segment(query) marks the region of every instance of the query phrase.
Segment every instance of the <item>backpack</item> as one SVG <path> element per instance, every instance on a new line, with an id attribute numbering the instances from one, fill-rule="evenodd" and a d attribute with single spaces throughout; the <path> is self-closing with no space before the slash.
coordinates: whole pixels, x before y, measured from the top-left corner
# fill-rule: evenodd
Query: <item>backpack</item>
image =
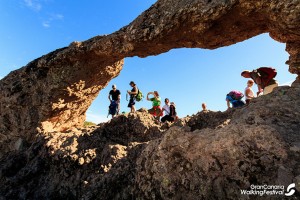
<path id="1" fill-rule="evenodd" d="M 276 69 L 269 67 L 261 67 L 256 70 L 261 74 L 262 77 L 261 80 L 263 86 L 266 87 L 268 85 L 269 81 L 273 79 L 277 74 L 277 73 Z"/>
<path id="2" fill-rule="evenodd" d="M 109 114 L 112 115 L 116 115 L 117 111 L 117 107 L 118 105 L 116 101 L 112 101 L 110 105 L 109 104 L 109 109 L 108 116 Z"/>
<path id="3" fill-rule="evenodd" d="M 226 95 L 230 96 L 233 100 L 237 100 L 237 101 L 242 99 L 244 96 L 244 94 L 242 92 L 233 90 L 234 91 L 232 91 Z"/>
<path id="4" fill-rule="evenodd" d="M 135 97 L 135 100 L 139 102 L 140 101 L 143 99 L 143 94 L 138 88 L 138 92 Z"/>
<path id="5" fill-rule="evenodd" d="M 232 102 L 232 106 L 235 108 L 244 106 L 246 104 L 241 100 L 236 101 Z"/>

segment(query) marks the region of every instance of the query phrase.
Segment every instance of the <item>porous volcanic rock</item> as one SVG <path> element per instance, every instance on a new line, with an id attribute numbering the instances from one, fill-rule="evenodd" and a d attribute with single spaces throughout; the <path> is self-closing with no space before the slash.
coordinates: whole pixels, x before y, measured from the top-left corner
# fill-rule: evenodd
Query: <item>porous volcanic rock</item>
<path id="1" fill-rule="evenodd" d="M 185 117 L 174 123 L 173 126 L 187 126 L 191 128 L 191 132 L 197 129 L 211 128 L 214 129 L 223 127 L 229 124 L 234 113 L 237 109 L 230 109 L 222 113 L 221 111 L 216 112 L 208 110 L 199 112 L 195 115 Z"/>
<path id="2" fill-rule="evenodd" d="M 286 189 L 291 183 L 296 183 L 297 192 L 290 198 L 295 199 L 300 198 L 300 185 L 299 181 L 300 169 L 300 110 L 299 106 L 300 100 L 300 84 L 293 87 L 279 87 L 271 94 L 257 98 L 248 106 L 235 110 L 227 125 L 215 128 L 215 121 L 209 126 L 198 129 L 194 129 L 196 122 L 192 118 L 188 121 L 194 121 L 191 125 L 184 128 L 175 126 L 168 130 L 162 139 L 151 141 L 138 159 L 137 164 L 138 168 L 136 178 L 136 196 L 143 199 L 256 199 L 260 196 L 241 196 L 241 190 L 250 190 L 250 185 L 284 185 Z M 285 196 L 269 196 L 265 195 L 263 199 L 283 199 Z M 193 117 L 199 119 L 206 114 L 199 113 Z M 201 125 L 201 119 L 197 123 Z M 221 117 L 220 123 L 223 121 Z"/>
<path id="3" fill-rule="evenodd" d="M 290 198 L 299 200 L 300 160 L 300 109 L 299 104 L 300 87 L 299 82 L 300 64 L 300 10 L 299 1 L 289 0 L 159 0 L 127 26 L 107 36 L 97 36 L 83 42 L 74 42 L 67 47 L 56 50 L 33 61 L 0 80 L 0 199 L 231 199 L 260 198 L 256 196 L 241 196 L 240 190 L 249 188 L 249 184 L 277 184 L 286 186 L 296 182 L 296 193 Z M 273 93 L 256 99 L 249 106 L 224 113 L 202 113 L 180 121 L 167 131 L 155 123 L 151 117 L 141 113 L 117 117 L 107 124 L 102 124 L 94 130 L 81 129 L 85 118 L 85 113 L 92 101 L 111 79 L 118 75 L 123 65 L 123 58 L 134 56 L 144 57 L 158 54 L 181 47 L 213 49 L 237 43 L 262 33 L 268 33 L 277 41 L 286 43 L 286 49 L 290 56 L 287 62 L 290 72 L 298 75 L 298 80 L 290 87 L 277 88 Z M 214 120 L 204 120 L 210 116 L 215 116 Z"/>
<path id="4" fill-rule="evenodd" d="M 299 1 L 289 0 L 216 0 L 209 1 L 203 0 L 181 0 L 177 1 L 159 0 L 127 26 L 114 33 L 104 36 L 97 36 L 83 42 L 74 42 L 67 47 L 58 49 L 31 62 L 24 67 L 11 73 L 0 81 L 0 146 L 1 156 L 7 151 L 14 150 L 19 147 L 20 141 L 31 141 L 35 139 L 37 127 L 45 131 L 63 131 L 74 126 L 79 127 L 83 124 L 86 110 L 102 88 L 104 88 L 111 79 L 118 75 L 122 68 L 123 58 L 135 56 L 143 57 L 160 54 L 174 48 L 184 47 L 213 49 L 237 43 L 262 33 L 269 32 L 271 37 L 276 40 L 287 44 L 286 49 L 290 56 L 287 62 L 291 73 L 300 74 L 300 56 L 299 52 L 300 42 L 299 30 L 300 24 L 300 16 Z"/>
<path id="5" fill-rule="evenodd" d="M 257 98 L 248 106 L 223 112 L 201 112 L 185 120 L 185 126 L 180 123 L 171 125 L 170 129 L 164 129 L 147 112 L 137 112 L 133 114 L 120 115 L 109 122 L 81 129 L 75 128 L 61 132 L 56 131 L 44 133 L 37 141 L 21 151 L 7 153 L 0 161 L 0 197 L 4 199 L 244 199 L 248 196 L 241 195 L 240 190 L 249 189 L 251 185 L 282 185 L 286 187 L 292 183 L 296 183 L 296 193 L 289 199 L 296 199 L 300 197 L 300 186 L 299 182 L 300 170 L 300 107 L 300 85 L 295 83 L 293 87 L 279 87 L 271 94 Z M 264 196 L 264 199 L 283 199 L 284 197 Z M 250 199 L 257 199 L 259 196 L 249 196 Z M 207 121 L 202 121 L 208 118 L 215 118 Z M 120 130 L 124 131 L 122 136 Z"/>
<path id="6" fill-rule="evenodd" d="M 8 154 L 0 160 L 0 199 L 106 199 L 129 199 L 133 198 L 132 191 L 136 166 L 136 160 L 139 156 L 142 150 L 150 140 L 161 138 L 164 132 L 151 115 L 145 112 L 135 112 L 137 113 L 121 115 L 112 119 L 110 122 L 91 127 L 81 128 L 82 129 L 75 128 L 61 132 L 56 131 L 43 133 L 44 137 L 39 137 L 37 142 L 33 143 L 30 147 L 21 151 Z"/>

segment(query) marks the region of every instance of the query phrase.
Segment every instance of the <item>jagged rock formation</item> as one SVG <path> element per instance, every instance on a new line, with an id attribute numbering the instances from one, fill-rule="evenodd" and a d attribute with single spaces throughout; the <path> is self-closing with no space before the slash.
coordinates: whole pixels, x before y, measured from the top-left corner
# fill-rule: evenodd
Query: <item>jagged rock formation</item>
<path id="1" fill-rule="evenodd" d="M 0 125 L 0 148 L 2 152 L 6 149 L 15 149 L 15 143 L 21 138 L 31 140 L 37 126 L 46 131 L 67 129 L 73 126 L 80 126 L 84 120 L 86 110 L 100 90 L 107 85 L 108 81 L 117 76 L 122 67 L 122 61 L 123 57 L 136 56 L 145 57 L 151 55 L 156 55 L 174 48 L 185 47 L 195 47 L 212 49 L 233 44 L 262 33 L 269 32 L 272 38 L 278 41 L 286 43 L 290 57 L 288 62 L 291 73 L 300 74 L 299 62 L 299 37 L 300 15 L 299 2 L 291 0 L 230 0 L 226 1 L 216 0 L 211 1 L 201 0 L 183 0 L 177 1 L 159 0 L 129 25 L 108 36 L 98 36 L 84 42 L 74 42 L 68 47 L 57 50 L 39 58 L 22 68 L 11 73 L 0 82 L 0 106 L 1 110 Z M 3 144 L 10 143 L 9 148 L 3 148 Z"/>
<path id="2" fill-rule="evenodd" d="M 296 183 L 297 192 L 290 199 L 296 199 L 300 197 L 300 134 L 300 107 L 300 84 L 293 87 L 282 87 L 275 90 L 272 94 L 255 99 L 249 106 L 224 112 L 201 112 L 191 117 L 186 118 L 172 125 L 169 129 L 157 124 L 152 116 L 144 112 L 140 112 L 118 116 L 109 122 L 94 127 L 68 130 L 64 132 L 55 131 L 44 133 L 45 137 L 40 137 L 37 142 L 19 152 L 11 153 L 0 160 L 0 197 L 7 199 L 244 199 L 248 197 L 240 194 L 240 189 L 249 189 L 251 184 L 258 185 L 266 184 L 287 186 L 292 183 Z M 283 196 L 264 196 L 265 199 L 283 198 Z M 250 196 L 255 200 L 258 196 Z M 215 119 L 205 121 L 204 119 Z"/>
<path id="3" fill-rule="evenodd" d="M 68 130 L 64 132 L 60 132 L 56 131 L 44 133 L 45 137 L 39 137 L 38 141 L 31 146 L 18 153 L 7 155 L 1 160 L 0 171 L 0 198 L 11 199 L 79 199 L 84 196 L 87 199 L 121 199 L 119 198 L 128 199 L 132 196 L 132 189 L 134 186 L 134 178 L 136 166 L 136 160 L 148 141 L 159 138 L 163 135 L 164 129 L 157 125 L 152 116 L 145 112 L 138 112 L 134 114 L 121 115 L 111 120 L 110 123 L 105 123 L 94 127 Z"/>
<path id="4" fill-rule="evenodd" d="M 300 137 L 299 133 L 300 127 L 300 113 L 299 106 L 300 84 L 295 88 L 284 87 L 277 90 L 270 95 L 259 98 L 251 105 L 235 111 L 233 115 L 226 120 L 230 123 L 222 127 L 218 126 L 213 130 L 209 128 L 198 129 L 194 130 L 174 127 L 167 131 L 161 140 L 151 141 L 137 161 L 138 167 L 136 181 L 140 196 L 144 199 L 244 199 L 248 197 L 241 195 L 240 191 L 249 188 L 251 184 L 258 185 L 282 185 L 286 187 L 292 183 L 296 183 L 298 192 L 300 192 Z M 264 199 L 283 199 L 285 196 L 264 196 Z M 196 118 L 205 117 L 205 113 L 199 113 Z M 294 199 L 300 198 L 300 194 L 296 192 Z M 253 200 L 259 197 L 252 196 Z M 201 119 L 198 126 L 202 124 Z"/>
<path id="5" fill-rule="evenodd" d="M 77 129 L 83 124 L 86 110 L 102 88 L 114 77 L 118 75 L 123 66 L 123 58 L 131 56 L 143 57 L 160 54 L 173 48 L 186 47 L 192 48 L 196 47 L 212 49 L 233 44 L 268 31 L 273 39 L 287 44 L 286 50 L 290 55 L 288 62 L 290 73 L 300 74 L 300 28 L 300 2 L 292 0 L 185 0 L 174 1 L 159 0 L 129 25 L 108 36 L 98 36 L 83 42 L 74 42 L 68 47 L 56 50 L 31 62 L 26 66 L 11 73 L 0 81 L 0 198 L 17 199 L 63 198 L 74 199 L 121 199 L 139 198 L 144 199 L 172 199 L 176 198 L 195 199 L 243 198 L 239 194 L 240 189 L 246 189 L 251 184 L 288 184 L 294 181 L 299 192 L 300 171 L 299 104 L 300 86 L 295 83 L 293 87 L 280 88 L 270 95 L 258 98 L 248 107 L 224 113 L 203 113 L 180 121 L 167 131 L 153 122 L 150 116 L 138 114 L 134 116 L 121 116 L 113 120 L 110 125 L 102 125 L 95 130 L 85 130 Z M 208 122 L 209 116 L 215 119 Z M 123 120 L 129 124 L 120 123 Z M 297 192 L 294 197 L 300 197 Z"/>

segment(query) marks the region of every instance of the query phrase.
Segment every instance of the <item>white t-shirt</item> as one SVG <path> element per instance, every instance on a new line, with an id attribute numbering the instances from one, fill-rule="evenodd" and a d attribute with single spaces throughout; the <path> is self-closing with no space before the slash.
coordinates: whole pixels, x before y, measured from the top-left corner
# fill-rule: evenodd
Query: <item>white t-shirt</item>
<path id="1" fill-rule="evenodd" d="M 254 93 L 251 87 L 246 87 L 245 90 L 245 98 L 248 99 L 252 99 L 254 97 Z M 247 89 L 250 89 L 249 96 L 253 96 L 251 97 L 247 97 L 246 94 Z"/>
<path id="2" fill-rule="evenodd" d="M 164 115 L 166 115 L 170 114 L 170 105 L 166 105 L 166 104 L 161 108 L 164 109 Z"/>

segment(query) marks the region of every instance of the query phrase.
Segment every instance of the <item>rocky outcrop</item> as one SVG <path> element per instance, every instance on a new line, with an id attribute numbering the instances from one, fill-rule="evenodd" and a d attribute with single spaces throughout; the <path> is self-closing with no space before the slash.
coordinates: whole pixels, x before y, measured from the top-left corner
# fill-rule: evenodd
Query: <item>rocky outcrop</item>
<path id="1" fill-rule="evenodd" d="M 74 126 L 82 126 L 86 110 L 102 88 L 104 88 L 111 79 L 119 74 L 123 63 L 122 59 L 126 57 L 135 56 L 145 57 L 162 53 L 174 48 L 184 47 L 195 48 L 195 47 L 212 49 L 237 43 L 259 34 L 267 32 L 276 40 L 287 44 L 287 50 L 290 55 L 288 63 L 291 73 L 300 74 L 299 62 L 299 32 L 300 10 L 298 1 L 288 0 L 281 1 L 277 0 L 240 0 L 216 1 L 195 0 L 189 1 L 183 0 L 177 1 L 159 0 L 129 25 L 110 35 L 104 36 L 98 36 L 83 42 L 74 42 L 67 47 L 52 52 L 33 61 L 26 66 L 11 73 L 0 81 L 0 106 L 1 110 L 0 123 L 0 148 L 2 153 L 5 149 L 14 150 L 18 140 L 32 140 L 36 134 L 36 127 L 46 131 L 56 130 L 61 131 Z M 3 144 L 8 147 L 4 148 Z"/>
<path id="2" fill-rule="evenodd" d="M 296 183 L 296 187 L 300 193 L 299 175 L 300 171 L 300 125 L 299 121 L 300 117 L 299 103 L 300 91 L 300 84 L 296 89 L 287 87 L 276 90 L 273 94 L 259 98 L 247 107 L 235 111 L 228 125 L 221 127 L 210 127 L 192 130 L 192 127 L 183 129 L 175 126 L 168 130 L 161 140 L 151 141 L 137 161 L 136 187 L 141 199 L 245 199 L 248 197 L 241 195 L 241 190 L 250 189 L 250 185 L 282 185 L 286 187 L 292 183 Z M 284 198 L 283 197 L 265 195 L 264 199 Z M 205 113 L 199 113 L 196 117 L 205 116 Z M 300 194 L 296 193 L 293 198 L 299 198 Z M 254 195 L 254 199 L 259 198 Z M 198 123 L 203 122 L 199 119 Z"/>
<path id="3" fill-rule="evenodd" d="M 142 150 L 150 140 L 158 139 L 163 135 L 165 130 L 158 125 L 152 116 L 145 112 L 138 112 L 133 114 L 120 115 L 109 122 L 92 127 L 83 128 L 79 129 L 75 128 L 62 132 L 56 131 L 43 133 L 44 137 L 39 137 L 37 142 L 17 153 L 12 153 L 4 157 L 0 162 L 0 199 L 79 199 L 83 198 L 88 199 L 130 199 L 132 196 L 132 189 L 134 185 L 134 177 L 136 170 L 136 160 L 139 156 Z"/>
<path id="4" fill-rule="evenodd" d="M 290 56 L 287 62 L 291 73 L 300 74 L 299 59 L 299 43 L 300 10 L 298 1 L 290 0 L 181 0 L 177 1 L 159 0 L 129 25 L 110 35 L 98 36 L 83 42 L 74 42 L 65 48 L 59 49 L 37 59 L 20 69 L 12 72 L 0 81 L 0 198 L 5 199 L 184 199 L 245 199 L 240 193 L 240 189 L 248 189 L 250 184 L 277 184 L 286 186 L 292 182 L 296 183 L 297 193 L 292 197 L 299 198 L 300 162 L 300 120 L 299 100 L 300 88 L 299 83 L 295 82 L 292 87 L 282 87 L 269 95 L 258 98 L 248 107 L 223 113 L 200 113 L 190 118 L 186 118 L 177 122 L 168 131 L 166 126 L 161 127 L 146 113 L 122 116 L 114 119 L 108 124 L 104 124 L 89 130 L 80 129 L 85 118 L 85 112 L 100 90 L 105 87 L 112 78 L 118 75 L 123 65 L 123 58 L 133 56 L 145 57 L 162 53 L 174 48 L 184 47 L 212 49 L 233 44 L 268 31 L 273 39 L 288 44 L 286 49 Z"/>
<path id="5" fill-rule="evenodd" d="M 242 195 L 240 191 L 250 189 L 251 185 L 282 185 L 286 187 L 292 183 L 296 183 L 296 192 L 290 199 L 300 198 L 300 186 L 299 182 L 300 172 L 300 107 L 300 84 L 293 87 L 282 87 L 275 90 L 272 94 L 255 99 L 249 106 L 224 112 L 202 112 L 174 123 L 169 129 L 166 125 L 160 126 L 153 117 L 145 112 L 139 112 L 132 114 L 120 115 L 109 122 L 92 127 L 79 129 L 75 128 L 62 132 L 55 131 L 44 133 L 45 137 L 39 137 L 38 141 L 19 152 L 11 152 L 0 160 L 0 196 L 4 199 L 245 199 L 249 196 Z M 263 196 L 264 199 L 283 199 L 285 196 L 276 196 Z M 253 195 L 249 199 L 256 199 L 261 197 Z"/>

